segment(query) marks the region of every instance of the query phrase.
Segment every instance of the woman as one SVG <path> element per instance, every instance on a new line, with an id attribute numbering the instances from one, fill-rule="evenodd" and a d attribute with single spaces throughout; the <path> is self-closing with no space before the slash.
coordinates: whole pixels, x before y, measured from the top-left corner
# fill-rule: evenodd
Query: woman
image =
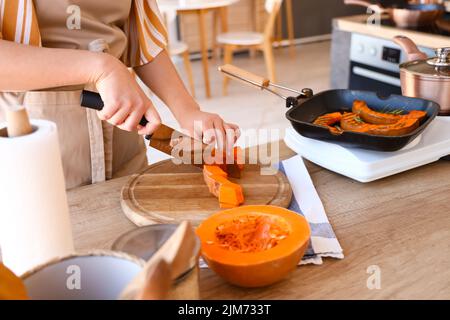
<path id="1" fill-rule="evenodd" d="M 233 135 L 238 133 L 237 126 L 225 122 L 217 115 L 203 112 L 187 91 L 179 77 L 166 50 L 167 36 L 154 0 L 123 0 L 119 1 L 99 0 L 94 1 L 82 0 L 0 0 L 0 106 L 24 105 L 32 118 L 43 118 L 57 122 L 67 188 L 73 187 L 135 172 L 147 164 L 143 139 L 139 135 L 151 134 L 160 124 L 160 117 L 151 102 L 146 96 L 127 67 L 131 67 L 137 75 L 170 109 L 181 126 L 196 138 L 201 138 L 207 143 L 228 141 L 228 146 L 235 142 Z M 97 89 L 106 105 L 97 115 L 80 107 L 80 93 L 83 88 Z M 150 121 L 146 128 L 138 125 L 143 115 Z M 201 129 L 194 129 L 194 122 L 202 124 Z"/>

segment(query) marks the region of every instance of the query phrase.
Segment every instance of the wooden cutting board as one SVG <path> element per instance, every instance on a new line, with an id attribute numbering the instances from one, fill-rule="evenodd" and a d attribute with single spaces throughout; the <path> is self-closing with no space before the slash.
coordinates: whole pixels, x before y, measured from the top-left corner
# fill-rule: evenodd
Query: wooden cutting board
<path id="1" fill-rule="evenodd" d="M 217 198 L 210 194 L 203 178 L 202 169 L 188 165 L 175 165 L 170 159 L 150 166 L 139 174 L 133 175 L 122 190 L 121 206 L 126 216 L 134 223 L 139 226 L 144 226 L 159 223 L 178 223 L 184 220 L 189 220 L 195 225 L 199 224 L 210 215 L 221 210 Z M 286 176 L 280 172 L 275 175 L 260 175 L 260 165 L 248 165 L 243 172 L 241 179 L 231 180 L 241 185 L 244 189 L 245 205 L 272 205 L 284 207 L 288 207 L 291 201 L 292 191 Z"/>

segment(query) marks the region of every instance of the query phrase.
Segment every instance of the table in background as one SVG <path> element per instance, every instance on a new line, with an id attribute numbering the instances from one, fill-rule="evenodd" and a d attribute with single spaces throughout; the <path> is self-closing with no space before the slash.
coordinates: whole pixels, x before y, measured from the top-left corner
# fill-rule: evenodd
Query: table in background
<path id="1" fill-rule="evenodd" d="M 207 33 L 205 18 L 206 14 L 211 11 L 219 11 L 221 19 L 221 31 L 227 33 L 228 29 L 227 7 L 239 1 L 240 0 L 163 0 L 158 0 L 158 5 L 161 11 L 166 12 L 172 11 L 181 14 L 195 14 L 198 16 L 202 63 L 206 97 L 211 98 L 211 91 L 209 75 L 208 56 Z M 175 37 L 173 27 L 170 33 L 171 37 Z"/>

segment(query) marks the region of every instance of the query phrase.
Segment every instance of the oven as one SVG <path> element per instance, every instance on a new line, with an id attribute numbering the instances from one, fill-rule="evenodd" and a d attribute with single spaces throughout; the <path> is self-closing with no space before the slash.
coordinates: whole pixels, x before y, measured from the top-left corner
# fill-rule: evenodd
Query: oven
<path id="1" fill-rule="evenodd" d="M 407 60 L 406 54 L 392 41 L 371 36 L 354 33 L 353 32 L 351 42 L 350 58 L 349 89 L 374 91 L 384 95 L 397 94 L 401 94 L 401 86 L 399 69 L 399 65 Z M 433 48 L 419 48 L 431 57 L 435 55 Z"/>

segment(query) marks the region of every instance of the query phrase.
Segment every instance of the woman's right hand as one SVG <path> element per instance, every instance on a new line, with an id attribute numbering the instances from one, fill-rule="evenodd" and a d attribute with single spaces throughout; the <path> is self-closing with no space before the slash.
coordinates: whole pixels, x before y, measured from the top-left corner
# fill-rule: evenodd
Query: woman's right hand
<path id="1" fill-rule="evenodd" d="M 123 130 L 130 131 L 138 131 L 139 134 L 146 135 L 152 134 L 158 127 L 161 123 L 161 118 L 151 102 L 142 90 L 131 73 L 122 62 L 110 55 L 101 53 L 101 58 L 100 67 L 95 80 L 96 87 L 104 103 L 104 108 L 98 112 L 99 118 L 106 121 Z M 139 125 L 143 116 L 149 121 L 145 128 Z"/>

